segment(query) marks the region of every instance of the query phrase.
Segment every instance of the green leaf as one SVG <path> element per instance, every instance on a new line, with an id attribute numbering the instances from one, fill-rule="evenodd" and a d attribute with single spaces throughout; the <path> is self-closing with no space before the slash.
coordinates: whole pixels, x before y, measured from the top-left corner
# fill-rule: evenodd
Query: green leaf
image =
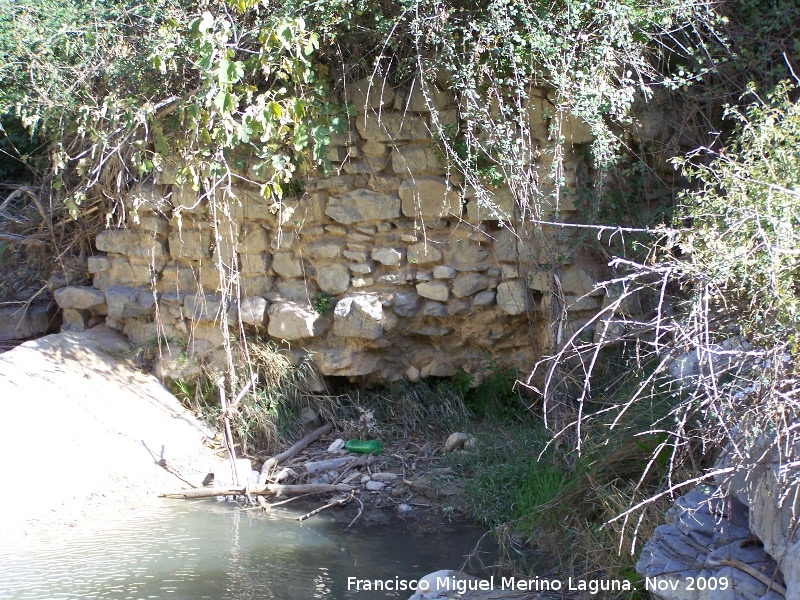
<path id="1" fill-rule="evenodd" d="M 214 99 L 213 104 L 218 110 L 222 114 L 230 113 L 233 109 L 235 104 L 235 97 L 227 91 L 220 91 Z"/>
<path id="2" fill-rule="evenodd" d="M 293 140 L 293 144 L 295 151 L 300 151 L 307 147 L 309 140 L 307 127 L 301 123 L 297 123 L 295 126 Z"/>

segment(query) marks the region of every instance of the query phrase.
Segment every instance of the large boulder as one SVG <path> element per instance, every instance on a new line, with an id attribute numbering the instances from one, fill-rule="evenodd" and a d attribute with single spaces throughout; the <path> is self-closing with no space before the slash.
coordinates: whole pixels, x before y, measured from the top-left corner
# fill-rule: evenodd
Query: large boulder
<path id="1" fill-rule="evenodd" d="M 203 443 L 212 433 L 182 406 L 155 378 L 113 357 L 130 352 L 130 345 L 124 338 L 101 325 L 82 333 L 56 334 L 28 342 L 0 356 L 0 409 L 7 427 L 0 439 L 0 464 L 5 482 L 45 490 L 27 495 L 23 503 L 16 494 L 0 494 L 0 534 L 4 539 L 78 525 L 86 519 L 116 513 L 122 508 L 158 501 L 158 494 L 201 484 L 206 475 L 214 470 L 219 461 Z M 31 444 L 29 423 L 35 423 L 36 443 Z"/>

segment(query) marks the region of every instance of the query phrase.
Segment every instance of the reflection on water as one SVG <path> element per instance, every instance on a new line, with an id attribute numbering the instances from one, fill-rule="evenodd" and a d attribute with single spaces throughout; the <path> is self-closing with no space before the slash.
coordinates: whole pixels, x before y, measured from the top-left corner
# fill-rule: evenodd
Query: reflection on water
<path id="1" fill-rule="evenodd" d="M 409 525 L 396 518 L 344 531 L 352 515 L 335 516 L 328 511 L 301 523 L 291 518 L 305 511 L 276 511 L 270 516 L 258 511 L 239 511 L 234 505 L 209 502 L 165 502 L 161 505 L 136 512 L 120 520 L 101 524 L 57 538 L 23 540 L 12 545 L 0 543 L 0 599 L 93 599 L 97 598 L 252 599 L 274 598 L 280 600 L 406 598 L 412 594 L 348 590 L 348 576 L 363 579 L 414 579 L 437 569 L 458 568 L 483 532 L 460 525 L 447 533 L 431 534 L 415 533 Z"/>

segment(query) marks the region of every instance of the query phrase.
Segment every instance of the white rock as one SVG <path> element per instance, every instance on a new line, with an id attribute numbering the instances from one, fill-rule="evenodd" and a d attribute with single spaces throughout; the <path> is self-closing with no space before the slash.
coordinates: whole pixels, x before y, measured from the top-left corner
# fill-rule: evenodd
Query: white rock
<path id="1" fill-rule="evenodd" d="M 327 449 L 328 452 L 334 452 L 343 448 L 345 444 L 344 440 L 340 438 L 339 438 L 332 442 Z"/>
<path id="2" fill-rule="evenodd" d="M 469 435 L 465 433 L 461 432 L 456 432 L 451 434 L 446 441 L 444 446 L 445 452 L 452 452 L 457 449 L 462 447 L 467 441 L 471 439 Z"/>
<path id="3" fill-rule="evenodd" d="M 371 480 L 366 483 L 365 486 L 366 490 L 371 491 L 380 491 L 385 487 L 385 483 L 377 481 Z"/>

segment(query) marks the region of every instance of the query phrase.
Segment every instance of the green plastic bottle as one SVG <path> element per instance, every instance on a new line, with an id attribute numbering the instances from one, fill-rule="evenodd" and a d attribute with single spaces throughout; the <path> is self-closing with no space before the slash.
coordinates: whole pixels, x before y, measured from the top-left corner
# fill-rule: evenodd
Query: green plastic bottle
<path id="1" fill-rule="evenodd" d="M 377 440 L 348 440 L 345 445 L 345 449 L 351 452 L 365 454 L 372 454 L 377 455 L 382 452 L 382 443 Z"/>

